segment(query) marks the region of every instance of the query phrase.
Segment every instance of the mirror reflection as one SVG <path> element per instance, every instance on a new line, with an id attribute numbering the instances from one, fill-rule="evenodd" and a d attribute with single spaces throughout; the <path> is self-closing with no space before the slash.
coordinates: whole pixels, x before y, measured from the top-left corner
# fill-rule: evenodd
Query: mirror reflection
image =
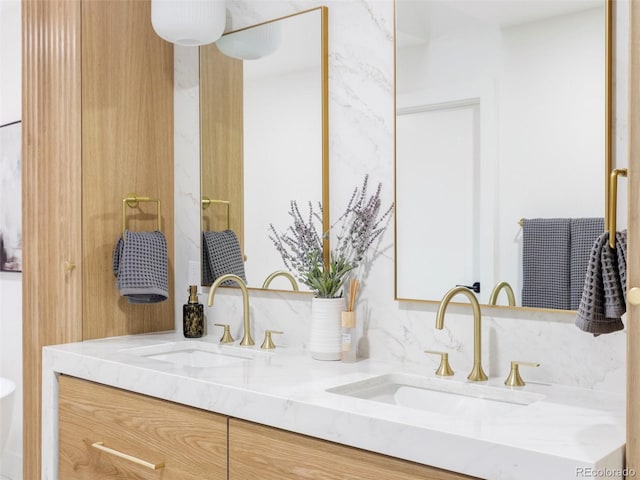
<path id="1" fill-rule="evenodd" d="M 249 287 L 261 288 L 267 280 L 271 289 L 293 290 L 290 280 L 285 274 L 272 275 L 284 268 L 281 258 L 268 236 L 269 224 L 288 224 L 289 205 L 293 199 L 302 205 L 310 202 L 327 204 L 324 174 L 326 163 L 326 115 L 325 72 L 323 68 L 323 9 L 319 8 L 227 34 L 214 44 L 200 48 L 201 156 L 201 186 L 203 198 L 202 222 L 203 242 L 203 284 L 208 285 L 223 273 L 243 273 Z"/>
<path id="2" fill-rule="evenodd" d="M 505 281 L 513 288 L 515 305 L 566 310 L 577 308 L 571 302 L 573 289 L 583 290 L 584 271 L 572 261 L 573 249 L 581 243 L 580 263 L 596 237 L 604 231 L 605 93 L 605 1 L 425 1 L 397 0 L 396 9 L 396 299 L 439 301 L 452 286 L 465 285 L 476 289 L 481 303 L 488 304 L 494 287 Z M 508 287 L 493 293 L 498 306 L 509 304 Z M 543 296 L 534 289 L 539 287 L 547 289 Z M 560 303 L 545 298 L 562 296 Z"/>

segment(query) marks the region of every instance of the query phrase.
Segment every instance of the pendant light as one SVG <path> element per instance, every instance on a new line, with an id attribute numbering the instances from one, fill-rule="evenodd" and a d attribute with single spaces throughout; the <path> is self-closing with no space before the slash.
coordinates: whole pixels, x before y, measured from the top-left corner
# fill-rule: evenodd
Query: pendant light
<path id="1" fill-rule="evenodd" d="M 151 19 L 154 30 L 162 38 L 172 43 L 185 46 L 198 46 L 215 42 L 223 33 L 226 21 L 225 0 L 151 0 Z"/>
<path id="2" fill-rule="evenodd" d="M 282 26 L 280 22 L 271 22 L 222 36 L 215 44 L 221 52 L 227 56 L 243 60 L 253 60 L 261 58 L 274 53 L 279 47 L 282 41 Z"/>

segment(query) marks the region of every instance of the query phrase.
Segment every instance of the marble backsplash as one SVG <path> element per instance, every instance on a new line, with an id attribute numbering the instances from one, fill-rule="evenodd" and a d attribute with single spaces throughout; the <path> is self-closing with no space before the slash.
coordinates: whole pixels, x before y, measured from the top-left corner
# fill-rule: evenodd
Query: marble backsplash
<path id="1" fill-rule="evenodd" d="M 355 180 L 368 173 L 374 182 L 382 182 L 384 204 L 393 201 L 394 143 L 394 48 L 393 35 L 394 1 L 278 1 L 258 2 L 228 1 L 227 29 L 234 29 L 321 5 L 329 6 L 330 188 L 332 211 L 340 211 L 351 194 Z M 510 360 L 539 362 L 541 367 L 521 369 L 524 380 L 620 391 L 625 391 L 626 332 L 594 337 L 577 329 L 570 313 L 527 313 L 485 309 L 483 313 L 483 365 L 489 376 L 507 377 Z M 427 349 L 448 351 L 453 370 L 465 372 L 471 369 L 473 354 L 473 323 L 469 307 L 451 306 L 447 313 L 444 330 L 434 329 L 436 304 L 394 301 L 393 229 L 391 225 L 382 239 L 375 261 L 368 265 L 357 308 L 360 356 L 400 363 L 432 373 L 439 360 L 422 352 Z M 188 264 L 200 259 L 199 199 L 198 60 L 197 49 L 175 46 L 175 94 L 176 328 L 182 329 L 182 300 L 190 281 Z M 308 341 L 311 295 L 257 291 L 250 291 L 251 317 L 256 342 L 260 342 L 265 328 L 282 330 L 286 333 L 276 339 L 276 343 L 305 348 Z M 239 339 L 242 326 L 242 304 L 239 292 L 222 288 L 217 294 L 214 306 L 206 309 L 208 333 L 218 335 L 213 323 L 231 323 L 233 336 Z M 624 140 L 618 131 L 617 142 L 622 146 Z"/>

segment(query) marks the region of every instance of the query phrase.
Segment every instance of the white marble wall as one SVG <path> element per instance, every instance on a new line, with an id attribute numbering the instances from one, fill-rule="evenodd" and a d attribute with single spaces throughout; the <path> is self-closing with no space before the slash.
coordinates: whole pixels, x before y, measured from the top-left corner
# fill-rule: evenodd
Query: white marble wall
<path id="1" fill-rule="evenodd" d="M 175 279 L 176 299 L 175 303 L 176 319 L 180 319 L 181 329 L 182 306 L 188 299 L 187 289 L 188 285 L 200 283 L 199 267 L 200 263 L 200 216 L 199 145 L 199 74 L 198 48 L 175 46 L 174 47 L 174 144 L 175 246 Z M 190 262 L 197 262 L 197 275 L 190 274 L 189 270 Z"/>
<path id="2" fill-rule="evenodd" d="M 331 212 L 340 212 L 360 178 L 367 172 L 374 182 L 382 181 L 384 202 L 393 200 L 394 138 L 394 83 L 393 4 L 392 0 L 368 1 L 345 0 L 322 3 L 316 1 L 266 2 L 237 0 L 228 2 L 228 29 L 234 29 L 323 4 L 329 7 L 330 173 Z M 523 313 L 485 310 L 483 325 L 483 354 L 485 369 L 491 376 L 507 376 L 510 359 L 541 362 L 540 368 L 523 370 L 522 376 L 527 380 L 624 391 L 626 334 L 622 332 L 595 338 L 578 330 L 573 324 L 573 316 L 561 313 Z M 468 308 L 452 306 L 448 311 L 443 331 L 434 330 L 436 305 L 394 301 L 393 231 L 391 224 L 381 241 L 375 260 L 366 266 L 357 312 L 362 337 L 359 344 L 360 355 L 386 361 L 423 365 L 426 373 L 436 369 L 437 361 L 424 355 L 423 349 L 448 350 L 453 370 L 468 371 L 472 362 L 473 323 Z M 197 59 L 192 50 L 176 47 L 176 101 L 189 100 L 189 108 L 176 105 L 176 293 L 177 297 L 176 328 L 181 329 L 181 300 L 188 282 L 186 261 L 199 259 L 198 215 L 190 209 L 198 209 L 199 191 L 196 124 Z M 312 297 L 305 294 L 283 294 L 257 291 L 251 293 L 251 317 L 257 342 L 265 329 L 277 328 L 286 331 L 280 342 L 289 345 L 306 345 Z M 215 304 L 208 312 L 208 327 L 215 322 L 232 323 L 236 339 L 240 334 L 242 320 L 241 303 L 238 292 L 227 291 L 217 294 Z"/>

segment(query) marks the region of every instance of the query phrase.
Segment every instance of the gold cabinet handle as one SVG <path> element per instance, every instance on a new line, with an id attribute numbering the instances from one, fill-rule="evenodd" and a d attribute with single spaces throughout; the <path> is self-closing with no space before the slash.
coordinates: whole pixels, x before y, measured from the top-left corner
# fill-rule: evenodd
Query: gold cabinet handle
<path id="1" fill-rule="evenodd" d="M 64 267 L 65 271 L 71 271 L 76 268 L 76 264 L 68 260 L 64 262 Z"/>
<path id="2" fill-rule="evenodd" d="M 630 304 L 636 306 L 636 305 L 640 305 L 640 287 L 632 287 L 627 293 L 627 299 L 629 303 Z"/>
<path id="3" fill-rule="evenodd" d="M 132 462 L 150 469 L 155 470 L 164 468 L 164 463 L 154 464 L 138 458 L 116 450 L 110 448 L 105 446 L 103 442 L 94 442 L 91 446 L 96 449 L 106 453 Z"/>

